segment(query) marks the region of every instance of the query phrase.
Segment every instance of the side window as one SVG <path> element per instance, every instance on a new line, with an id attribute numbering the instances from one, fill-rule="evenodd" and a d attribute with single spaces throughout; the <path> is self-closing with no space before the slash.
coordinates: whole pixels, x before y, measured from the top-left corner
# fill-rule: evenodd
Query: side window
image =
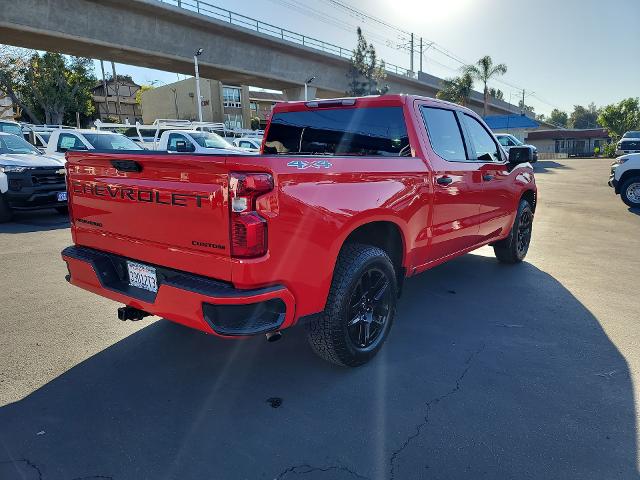
<path id="1" fill-rule="evenodd" d="M 173 133 L 169 135 L 167 151 L 177 151 L 177 143 L 178 141 L 182 141 L 186 142 L 187 146 L 190 146 L 190 142 L 182 135 Z"/>
<path id="2" fill-rule="evenodd" d="M 497 162 L 502 160 L 502 159 L 497 146 L 491 135 L 487 131 L 476 119 L 466 114 L 463 116 L 466 128 L 474 148 L 476 157 L 474 160 L 490 162 Z"/>
<path id="3" fill-rule="evenodd" d="M 501 145 L 506 147 L 511 146 L 510 143 L 511 143 L 509 138 L 505 136 L 502 136 L 498 137 L 498 140 Z"/>
<path id="4" fill-rule="evenodd" d="M 246 141 L 241 141 L 239 146 L 243 148 L 254 148 L 252 144 L 250 142 Z"/>
<path id="5" fill-rule="evenodd" d="M 79 138 L 74 135 L 66 133 L 61 133 L 58 140 L 57 151 L 60 152 L 65 152 L 70 149 L 86 149 L 86 148 Z"/>
<path id="6" fill-rule="evenodd" d="M 422 106 L 421 110 L 432 147 L 437 154 L 445 160 L 454 161 L 463 161 L 467 160 L 467 156 L 460 128 L 454 111 L 443 109 Z"/>

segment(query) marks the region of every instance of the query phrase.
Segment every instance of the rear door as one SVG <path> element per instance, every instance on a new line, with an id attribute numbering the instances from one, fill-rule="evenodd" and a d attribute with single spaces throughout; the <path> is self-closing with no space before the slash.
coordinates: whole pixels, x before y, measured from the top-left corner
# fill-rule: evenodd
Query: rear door
<path id="1" fill-rule="evenodd" d="M 483 193 L 480 163 L 471 160 L 470 146 L 465 142 L 459 111 L 424 103 L 419 103 L 419 109 L 426 128 L 431 153 L 429 158 L 433 171 L 433 200 L 431 212 L 431 241 L 426 253 L 425 263 L 433 261 L 471 247 L 479 242 L 479 204 Z"/>
<path id="2" fill-rule="evenodd" d="M 229 245 L 229 216 L 227 200 L 228 177 L 223 156 L 180 155 L 179 159 L 173 155 L 153 153 L 119 154 L 68 152 L 68 174 L 69 194 L 72 213 L 72 230 L 76 244 L 121 255 L 132 259 L 225 280 L 230 280 Z"/>

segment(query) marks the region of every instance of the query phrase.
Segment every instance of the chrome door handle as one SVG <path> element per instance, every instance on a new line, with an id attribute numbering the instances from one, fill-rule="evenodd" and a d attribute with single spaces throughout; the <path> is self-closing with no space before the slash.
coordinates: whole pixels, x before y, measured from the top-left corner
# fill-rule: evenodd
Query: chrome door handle
<path id="1" fill-rule="evenodd" d="M 492 175 L 488 174 L 484 174 L 482 177 L 483 180 L 486 181 L 490 181 L 495 177 Z"/>
<path id="2" fill-rule="evenodd" d="M 453 181 L 454 180 L 450 177 L 446 176 L 442 176 L 442 177 L 437 178 L 436 182 L 440 185 L 448 185 L 452 183 Z"/>

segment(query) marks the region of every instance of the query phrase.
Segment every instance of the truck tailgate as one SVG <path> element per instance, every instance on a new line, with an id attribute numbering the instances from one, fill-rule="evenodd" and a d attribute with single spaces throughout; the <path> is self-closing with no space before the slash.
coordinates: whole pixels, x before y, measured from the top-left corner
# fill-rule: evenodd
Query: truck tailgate
<path id="1" fill-rule="evenodd" d="M 129 258 L 227 281 L 231 280 L 229 221 L 227 194 L 228 176 L 224 156 L 173 155 L 155 152 L 143 153 L 104 153 L 68 152 L 67 157 L 68 188 L 72 219 L 72 234 L 76 244 L 120 255 Z"/>

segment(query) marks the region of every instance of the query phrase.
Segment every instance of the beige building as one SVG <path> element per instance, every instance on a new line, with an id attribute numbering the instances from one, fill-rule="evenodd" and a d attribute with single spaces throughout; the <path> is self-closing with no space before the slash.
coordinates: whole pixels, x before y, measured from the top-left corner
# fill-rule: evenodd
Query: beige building
<path id="1" fill-rule="evenodd" d="M 200 85 L 202 101 L 202 120 L 206 122 L 222 122 L 229 128 L 250 128 L 250 121 L 251 115 L 249 97 L 249 90 L 247 86 L 227 86 L 216 80 L 206 79 L 200 79 Z M 198 120 L 198 110 L 196 100 L 196 87 L 194 77 L 151 89 L 142 94 L 142 106 L 144 123 L 149 124 L 158 119 Z"/>
<path id="2" fill-rule="evenodd" d="M 275 104 L 285 100 L 284 94 L 271 92 L 257 91 L 250 91 L 250 102 L 251 118 L 256 117 L 260 119 L 260 128 L 265 128 Z"/>

